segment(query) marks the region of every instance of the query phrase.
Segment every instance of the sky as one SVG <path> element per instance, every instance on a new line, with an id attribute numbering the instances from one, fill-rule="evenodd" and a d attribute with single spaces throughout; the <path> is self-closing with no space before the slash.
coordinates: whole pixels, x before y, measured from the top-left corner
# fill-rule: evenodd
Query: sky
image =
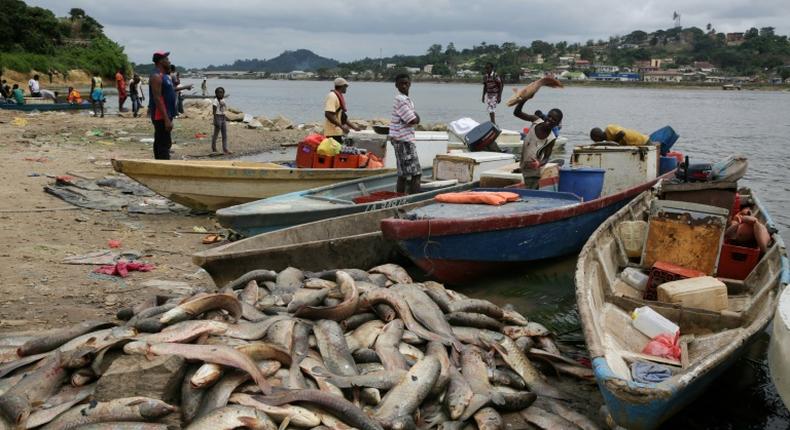
<path id="1" fill-rule="evenodd" d="M 276 0 L 135 0 L 131 1 L 103 0 L 26 0 L 27 4 L 51 9 L 57 16 L 66 16 L 71 8 L 81 8 L 103 25 L 106 34 L 123 46 L 131 61 L 138 63 L 150 63 L 152 51 L 162 49 L 171 51 L 171 62 L 188 68 L 231 63 L 236 59 L 254 58 L 265 59 L 273 58 L 286 50 L 309 49 L 321 56 L 347 61 L 369 57 L 423 54 L 430 45 L 454 43 L 457 49 L 470 48 L 475 45 L 510 42 L 528 46 L 533 40 L 580 42 L 603 39 L 637 30 L 649 32 L 673 27 L 673 11 L 681 13 L 681 26 L 705 28 L 709 22 L 718 32 L 742 32 L 751 27 L 775 27 L 777 34 L 790 35 L 790 0 L 660 0 L 638 1 L 608 0 L 575 0 L 571 2 L 537 2 L 533 0 L 408 0 L 393 1 L 371 0 Z"/>

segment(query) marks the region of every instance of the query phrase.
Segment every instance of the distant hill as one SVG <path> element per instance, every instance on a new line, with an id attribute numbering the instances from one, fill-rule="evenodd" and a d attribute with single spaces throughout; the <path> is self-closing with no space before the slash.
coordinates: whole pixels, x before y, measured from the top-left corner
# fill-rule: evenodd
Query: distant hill
<path id="1" fill-rule="evenodd" d="M 322 57 L 307 49 L 301 49 L 294 51 L 285 51 L 277 57 L 267 60 L 252 59 L 236 60 L 233 64 L 217 65 L 219 66 L 210 65 L 205 70 L 236 70 L 277 73 L 287 73 L 295 70 L 310 71 L 314 71 L 324 68 L 333 68 L 338 65 L 338 61 L 328 58 Z"/>

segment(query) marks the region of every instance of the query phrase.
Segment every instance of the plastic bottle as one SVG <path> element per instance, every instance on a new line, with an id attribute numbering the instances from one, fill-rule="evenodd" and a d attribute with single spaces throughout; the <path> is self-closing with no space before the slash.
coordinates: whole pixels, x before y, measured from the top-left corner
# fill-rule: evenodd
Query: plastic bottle
<path id="1" fill-rule="evenodd" d="M 621 272 L 620 277 L 622 280 L 632 287 L 640 291 L 644 291 L 647 285 L 648 280 L 649 276 L 638 269 L 630 267 L 627 267 Z"/>
<path id="2" fill-rule="evenodd" d="M 647 336 L 651 339 L 661 334 L 665 333 L 674 336 L 679 332 L 679 327 L 671 321 L 661 315 L 648 306 L 643 306 L 634 310 L 632 314 L 632 321 L 635 328 Z"/>

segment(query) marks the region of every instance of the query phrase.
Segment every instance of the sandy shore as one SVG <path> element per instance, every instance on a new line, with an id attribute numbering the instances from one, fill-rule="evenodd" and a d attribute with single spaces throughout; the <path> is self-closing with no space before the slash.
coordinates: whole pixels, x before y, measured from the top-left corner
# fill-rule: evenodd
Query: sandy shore
<path id="1" fill-rule="evenodd" d="M 61 113 L 28 114 L 0 110 L 0 142 L 2 162 L 0 201 L 0 240 L 5 246 L 0 252 L 0 280 L 3 294 L 0 298 L 0 332 L 54 327 L 87 319 L 112 317 L 118 309 L 160 290 L 142 285 L 145 281 L 160 280 L 187 282 L 194 286 L 212 287 L 212 283 L 207 275 L 202 276 L 191 262 L 190 254 L 209 247 L 200 242 L 204 235 L 191 233 L 196 225 L 215 232 L 218 227 L 210 216 L 175 215 L 141 215 L 74 208 L 65 202 L 44 192 L 42 187 L 53 182 L 55 176 L 68 174 L 86 178 L 99 178 L 115 174 L 110 165 L 110 158 L 153 158 L 151 144 L 141 143 L 140 139 L 154 136 L 149 119 L 113 116 L 94 118 L 85 114 Z M 145 254 L 143 260 L 157 266 L 151 273 L 132 272 L 124 281 L 96 277 L 90 273 L 95 266 L 62 264 L 63 258 L 108 249 L 108 240 L 120 240 L 123 249 L 132 249 Z M 308 132 L 301 130 L 269 131 L 248 129 L 239 123 L 229 126 L 230 146 L 235 155 L 281 149 L 280 144 L 296 142 Z M 209 120 L 193 116 L 176 120 L 174 158 L 209 156 L 211 138 L 195 138 L 199 134 L 210 134 L 212 130 Z"/>

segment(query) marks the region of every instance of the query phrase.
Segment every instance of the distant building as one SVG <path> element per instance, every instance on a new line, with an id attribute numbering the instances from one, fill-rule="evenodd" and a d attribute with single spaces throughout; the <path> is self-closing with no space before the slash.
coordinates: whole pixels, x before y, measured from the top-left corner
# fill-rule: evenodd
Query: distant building
<path id="1" fill-rule="evenodd" d="M 594 68 L 596 72 L 607 73 L 616 73 L 620 71 L 620 69 L 618 66 L 610 65 L 604 65 L 596 64 L 598 65 L 593 65 L 593 69 Z"/>
<path id="2" fill-rule="evenodd" d="M 385 67 L 387 68 L 385 69 L 392 69 L 396 67 L 396 64 L 394 63 L 387 63 Z"/>
<path id="3" fill-rule="evenodd" d="M 652 71 L 644 73 L 643 81 L 648 82 L 666 82 L 677 83 L 681 82 L 683 78 L 683 74 L 674 68 L 673 70 Z"/>
<path id="4" fill-rule="evenodd" d="M 405 69 L 408 73 L 412 74 L 416 74 L 420 73 L 421 69 L 418 67 L 405 67 Z"/>
<path id="5" fill-rule="evenodd" d="M 650 62 L 650 67 L 653 67 L 657 69 L 660 69 L 662 64 L 662 60 L 660 59 L 651 59 Z"/>
<path id="6" fill-rule="evenodd" d="M 740 32 L 735 32 L 737 33 L 727 33 L 725 36 L 726 45 L 729 46 L 737 46 L 743 43 L 744 41 L 744 33 Z"/>
<path id="7" fill-rule="evenodd" d="M 705 73 L 714 73 L 718 72 L 718 68 L 717 68 L 712 64 L 708 62 L 700 61 L 696 61 L 692 64 L 695 69 Z"/>
<path id="8" fill-rule="evenodd" d="M 586 74 L 587 79 L 599 81 L 639 81 L 641 76 L 637 73 L 628 73 L 606 72 L 591 72 Z"/>
<path id="9" fill-rule="evenodd" d="M 586 80 L 587 76 L 582 72 L 578 71 L 565 71 L 559 75 L 560 79 L 580 81 Z"/>
<path id="10" fill-rule="evenodd" d="M 542 64 L 544 63 L 544 59 L 542 55 L 543 54 L 536 54 L 534 58 L 534 63 L 537 64 Z"/>
<path id="11" fill-rule="evenodd" d="M 459 77 L 474 77 L 481 76 L 479 72 L 467 69 L 461 69 L 456 71 L 456 75 Z"/>
<path id="12" fill-rule="evenodd" d="M 433 64 L 428 64 L 423 67 L 423 72 L 428 74 L 432 74 L 433 70 Z"/>
<path id="13" fill-rule="evenodd" d="M 588 68 L 591 66 L 591 62 L 587 60 L 576 59 L 574 62 L 574 65 L 579 68 Z"/>
<path id="14" fill-rule="evenodd" d="M 307 72 L 299 70 L 294 70 L 287 74 L 287 79 L 294 80 L 299 80 L 308 79 L 314 77 L 315 74 L 311 72 Z"/>

